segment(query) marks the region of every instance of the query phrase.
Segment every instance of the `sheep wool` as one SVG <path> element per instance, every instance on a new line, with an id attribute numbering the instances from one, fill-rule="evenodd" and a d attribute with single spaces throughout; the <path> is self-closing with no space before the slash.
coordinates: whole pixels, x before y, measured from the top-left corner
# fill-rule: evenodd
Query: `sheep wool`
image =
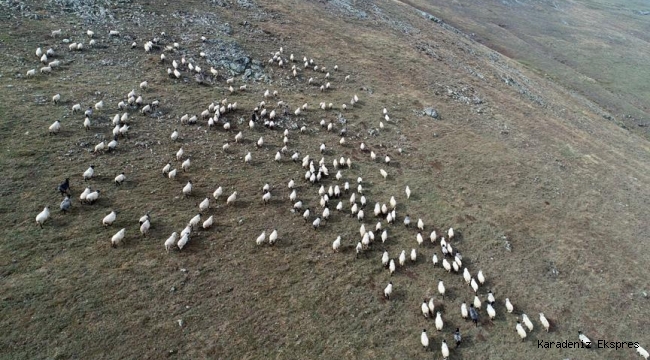
<path id="1" fill-rule="evenodd" d="M 549 332 L 550 327 L 550 323 L 549 322 L 543 313 L 539 313 L 539 317 L 540 321 L 544 327 L 547 333 L 548 332 Z"/>
<path id="2" fill-rule="evenodd" d="M 49 218 L 50 214 L 49 208 L 47 207 L 45 207 L 36 217 L 35 219 L 37 224 L 42 228 L 45 221 Z"/>
<path id="3" fill-rule="evenodd" d="M 117 212 L 113 211 L 112 212 L 105 216 L 102 221 L 103 226 L 111 226 L 116 219 L 116 213 Z"/>
<path id="4" fill-rule="evenodd" d="M 116 247 L 121 244 L 121 243 L 125 236 L 125 228 L 119 230 L 116 234 L 112 236 L 111 241 L 111 245 L 112 247 Z"/>

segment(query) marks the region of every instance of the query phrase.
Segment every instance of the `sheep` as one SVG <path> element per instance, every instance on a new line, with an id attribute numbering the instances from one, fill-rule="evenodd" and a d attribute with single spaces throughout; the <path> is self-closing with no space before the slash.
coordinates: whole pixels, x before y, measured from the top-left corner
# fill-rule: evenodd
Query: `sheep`
<path id="1" fill-rule="evenodd" d="M 200 212 L 203 212 L 209 209 L 209 198 L 206 197 L 199 205 L 199 208 Z"/>
<path id="2" fill-rule="evenodd" d="M 188 226 L 192 228 L 190 229 L 193 229 L 199 225 L 201 218 L 201 214 L 197 214 L 189 221 Z"/>
<path id="3" fill-rule="evenodd" d="M 434 266 L 437 266 L 438 262 L 438 259 L 437 254 L 434 253 L 432 257 L 432 262 Z"/>
<path id="4" fill-rule="evenodd" d="M 476 292 L 477 294 L 478 289 L 478 285 L 474 278 L 471 278 L 470 282 L 470 286 L 471 286 L 475 294 Z"/>
<path id="5" fill-rule="evenodd" d="M 269 240 L 268 240 L 270 245 L 274 245 L 276 242 L 278 238 L 278 234 L 277 229 L 274 229 L 272 233 L 269 236 Z"/>
<path id="6" fill-rule="evenodd" d="M 451 265 L 447 260 L 446 258 L 443 258 L 442 263 L 443 268 L 448 272 L 451 272 Z"/>
<path id="7" fill-rule="evenodd" d="M 463 277 L 466 283 L 469 285 L 472 278 L 470 273 L 468 269 L 465 267 L 463 271 Z"/>
<path id="8" fill-rule="evenodd" d="M 78 43 L 76 47 L 76 50 L 79 51 L 83 50 L 83 43 Z"/>
<path id="9" fill-rule="evenodd" d="M 141 234 L 142 232 L 143 237 L 146 237 L 146 235 L 148 232 L 150 228 L 150 222 L 151 221 L 147 220 L 141 224 L 140 229 Z"/>
<path id="10" fill-rule="evenodd" d="M 437 331 L 442 331 L 444 323 L 441 314 L 442 313 L 438 311 L 436 316 L 435 323 L 435 324 Z"/>
<path id="11" fill-rule="evenodd" d="M 321 222 L 321 218 L 319 217 L 318 217 L 313 221 L 312 225 L 315 230 L 320 227 Z"/>
<path id="12" fill-rule="evenodd" d="M 266 232 L 264 231 L 257 237 L 256 242 L 257 245 L 261 245 L 265 242 L 266 238 Z"/>
<path id="13" fill-rule="evenodd" d="M 48 74 L 52 72 L 52 68 L 50 66 L 47 66 L 40 68 L 40 73 L 46 73 Z"/>
<path id="14" fill-rule="evenodd" d="M 257 147 L 259 148 L 263 146 L 264 142 L 262 135 L 258 140 L 256 144 Z"/>
<path id="15" fill-rule="evenodd" d="M 121 243 L 125 236 L 125 228 L 123 228 L 111 237 L 111 245 L 114 249 L 115 248 Z"/>
<path id="16" fill-rule="evenodd" d="M 115 177 L 114 181 L 116 185 L 117 186 L 122 185 L 122 184 L 126 179 L 126 177 L 123 171 L 122 173 L 121 173 Z"/>
<path id="17" fill-rule="evenodd" d="M 234 191 L 227 199 L 226 205 L 234 205 L 237 195 L 237 191 Z"/>
<path id="18" fill-rule="evenodd" d="M 84 181 L 86 181 L 91 180 L 94 175 L 94 165 L 90 165 L 90 167 L 83 173 L 83 177 Z"/>
<path id="19" fill-rule="evenodd" d="M 522 320 L 530 332 L 532 332 L 534 327 L 532 322 L 526 314 L 522 314 Z"/>
<path id="20" fill-rule="evenodd" d="M 461 316 L 463 319 L 467 319 L 469 315 L 466 303 L 464 300 L 461 305 Z"/>
<path id="21" fill-rule="evenodd" d="M 176 157 L 179 162 L 182 157 L 184 153 L 184 151 L 182 147 L 177 151 L 176 156 Z"/>
<path id="22" fill-rule="evenodd" d="M 111 226 L 116 219 L 116 212 L 114 211 L 112 211 L 102 219 L 102 224 L 104 227 L 109 226 Z"/>
<path id="23" fill-rule="evenodd" d="M 57 29 L 59 30 L 52 30 L 51 32 L 51 36 L 54 38 L 62 34 L 62 29 Z"/>
<path id="24" fill-rule="evenodd" d="M 90 130 L 91 124 L 90 119 L 87 117 L 85 117 L 83 124 L 84 128 L 86 131 Z"/>
<path id="25" fill-rule="evenodd" d="M 174 179 L 177 173 L 177 171 L 178 170 L 174 169 L 170 171 L 169 170 L 168 177 L 170 179 Z"/>
<path id="26" fill-rule="evenodd" d="M 496 312 L 492 305 L 488 303 L 487 306 L 487 312 L 490 319 L 490 320 L 494 320 L 496 316 Z"/>
<path id="27" fill-rule="evenodd" d="M 87 197 L 85 198 L 86 202 L 91 204 L 95 202 L 98 198 L 100 193 L 100 190 L 96 190 L 92 192 L 91 192 L 85 196 Z"/>
<path id="28" fill-rule="evenodd" d="M 410 258 L 412 262 L 416 262 L 417 258 L 417 253 L 416 249 L 412 249 L 411 251 Z"/>
<path id="29" fill-rule="evenodd" d="M 421 218 L 419 218 L 417 224 L 417 228 L 422 231 L 424 231 L 424 224 Z"/>
<path id="30" fill-rule="evenodd" d="M 184 186 L 182 190 L 182 194 L 186 197 L 191 195 L 192 188 L 192 184 L 191 179 L 190 182 L 189 180 L 185 186 Z"/>
<path id="31" fill-rule="evenodd" d="M 495 299 L 495 298 L 491 290 L 488 290 L 487 298 L 487 302 L 490 304 L 494 304 L 496 302 Z"/>
<path id="32" fill-rule="evenodd" d="M 173 232 L 169 238 L 164 242 L 165 249 L 168 253 L 175 244 L 178 236 L 178 233 L 177 232 Z"/>
<path id="33" fill-rule="evenodd" d="M 506 309 L 508 313 L 512 313 L 514 309 L 514 308 L 512 304 L 509 299 L 510 298 L 506 298 L 505 301 L 505 303 Z"/>
<path id="34" fill-rule="evenodd" d="M 110 30 L 109 32 L 109 36 L 120 36 L 120 32 L 116 30 Z"/>
<path id="35" fill-rule="evenodd" d="M 438 291 L 444 300 L 445 290 L 446 290 L 444 284 L 442 280 L 439 280 L 438 287 Z"/>
<path id="36" fill-rule="evenodd" d="M 269 192 L 265 192 L 267 193 L 264 193 L 262 198 L 263 200 L 263 204 L 265 205 L 269 203 L 271 198 L 271 193 Z"/>
<path id="37" fill-rule="evenodd" d="M 388 300 L 390 300 L 390 296 L 392 292 L 393 288 L 393 286 L 392 281 L 385 287 L 384 292 L 384 297 Z"/>
<path id="38" fill-rule="evenodd" d="M 448 346 L 446 343 L 446 339 L 445 341 L 443 338 L 441 346 L 441 351 L 443 359 L 443 360 L 447 360 L 448 359 L 450 354 Z"/>
<path id="39" fill-rule="evenodd" d="M 172 141 L 176 141 L 178 139 L 179 135 L 178 131 L 176 130 L 178 129 L 174 129 L 174 130 L 170 137 Z"/>
<path id="40" fill-rule="evenodd" d="M 526 331 L 524 329 L 519 321 L 517 321 L 516 326 L 516 330 L 518 334 L 522 340 L 522 342 L 524 341 L 527 335 Z"/>
<path id="41" fill-rule="evenodd" d="M 26 74 L 27 77 L 32 77 L 36 75 L 36 69 L 30 69 L 32 70 L 28 70 Z"/>
<path id="42" fill-rule="evenodd" d="M 177 247 L 180 249 L 178 250 L 182 250 L 185 246 L 189 240 L 189 234 L 184 234 L 186 235 L 183 235 L 179 241 L 178 240 Z"/>
<path id="43" fill-rule="evenodd" d="M 477 278 L 480 284 L 482 285 L 484 284 L 486 280 L 483 274 L 482 270 L 478 270 L 480 271 L 477 274 Z"/>
<path id="44" fill-rule="evenodd" d="M 429 339 L 426 332 L 426 329 L 423 329 L 420 340 L 426 352 L 429 348 Z"/>
<path id="45" fill-rule="evenodd" d="M 189 157 L 182 163 L 182 165 L 181 166 L 184 172 L 187 172 L 191 164 L 191 161 Z"/>
<path id="46" fill-rule="evenodd" d="M 235 136 L 235 142 L 237 143 L 243 139 L 243 135 L 241 131 Z"/>
<path id="47" fill-rule="evenodd" d="M 49 218 L 50 214 L 49 208 L 46 206 L 35 218 L 36 223 L 42 228 L 43 228 L 43 225 L 48 218 Z"/>
<path id="48" fill-rule="evenodd" d="M 92 38 L 93 38 L 94 34 L 94 32 L 90 30 L 86 30 L 88 31 L 86 32 L 89 37 Z"/>
<path id="49" fill-rule="evenodd" d="M 66 195 L 60 205 L 60 210 L 65 213 L 67 213 L 69 210 L 71 206 L 71 200 L 69 196 L 70 195 Z"/>
<path id="50" fill-rule="evenodd" d="M 549 322 L 543 313 L 540 312 L 539 315 L 540 322 L 541 322 L 547 333 L 548 332 L 549 332 L 550 327 L 550 323 Z"/>
<path id="51" fill-rule="evenodd" d="M 59 120 L 57 120 L 49 126 L 49 134 L 52 135 L 59 133 L 61 126 Z"/>
<path id="52" fill-rule="evenodd" d="M 643 347 L 639 346 L 637 349 L 637 351 L 641 357 L 642 357 L 647 360 L 648 358 L 649 360 L 650 355 Z"/>
<path id="53" fill-rule="evenodd" d="M 245 155 L 244 160 L 245 163 L 250 163 L 252 160 L 252 156 L 250 152 L 249 152 Z"/>
<path id="54" fill-rule="evenodd" d="M 70 44 L 69 45 L 69 50 L 72 51 L 76 50 L 77 48 L 77 43 L 72 43 Z"/>
<path id="55" fill-rule="evenodd" d="M 105 148 L 105 143 L 106 142 L 102 141 L 94 147 L 94 151 L 92 152 L 96 153 L 104 150 Z"/>
<path id="56" fill-rule="evenodd" d="M 421 233 L 418 233 L 416 236 L 416 243 L 417 241 L 418 245 L 422 245 L 423 241 L 424 241 L 422 236 Z"/>
<path id="57" fill-rule="evenodd" d="M 214 218 L 215 217 L 211 216 L 205 221 L 204 221 L 202 225 L 203 229 L 209 229 L 214 223 Z"/>
<path id="58" fill-rule="evenodd" d="M 384 169 L 380 169 L 380 173 L 383 178 L 386 179 L 387 179 L 388 174 Z"/>
<path id="59" fill-rule="evenodd" d="M 139 86 L 142 90 L 144 90 L 148 88 L 148 82 L 146 81 L 144 81 L 140 83 Z"/>
<path id="60" fill-rule="evenodd" d="M 89 46 L 92 47 L 96 44 L 96 40 L 95 39 L 91 39 L 89 42 Z"/>

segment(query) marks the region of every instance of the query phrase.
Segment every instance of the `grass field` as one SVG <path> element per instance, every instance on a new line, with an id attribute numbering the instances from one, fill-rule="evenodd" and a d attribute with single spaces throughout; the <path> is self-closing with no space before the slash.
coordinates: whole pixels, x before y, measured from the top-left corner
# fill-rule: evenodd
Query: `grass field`
<path id="1" fill-rule="evenodd" d="M 5 225 L 0 232 L 1 328 L 0 359 L 157 359 L 165 357 L 183 359 L 398 359 L 439 358 L 442 338 L 451 345 L 451 359 L 629 359 L 637 356 L 633 349 L 538 349 L 537 341 L 576 341 L 580 329 L 593 340 L 634 341 L 650 348 L 647 259 L 650 147 L 644 137 L 601 118 L 602 106 L 525 66 L 422 16 L 409 4 L 386 1 L 193 1 L 179 3 L 79 2 L 86 5 L 63 9 L 56 2 L 29 2 L 21 9 L 2 2 L 7 18 L 0 22 L 0 123 L 1 139 L 0 216 Z M 346 212 L 337 212 L 317 230 L 292 211 L 287 182 L 295 178 L 299 200 L 320 215 L 318 186 L 304 181 L 305 170 L 289 159 L 294 150 L 317 161 L 323 157 L 331 175 L 322 182 L 325 188 L 348 181 L 354 189 L 360 176 L 367 199 L 365 227 L 375 229 L 374 204 L 397 200 L 398 223 L 387 226 L 389 238 L 354 259 L 360 223 L 349 215 L 349 193 L 342 198 Z M 482 269 L 488 282 L 477 291 L 484 305 L 489 288 L 495 293 L 497 318 L 490 322 L 482 306 L 480 327 L 460 318 L 460 304 L 475 296 L 459 274 L 448 273 L 430 262 L 434 253 L 441 257 L 440 246 L 427 240 L 433 228 L 442 236 L 451 226 L 460 234 L 452 243 L 463 255 L 463 263 L 473 275 Z M 235 78 L 234 87 L 248 86 L 230 95 L 226 81 L 233 73 L 221 67 L 215 83 L 199 86 L 186 69 L 180 80 L 167 77 L 169 62 L 185 57 L 207 72 L 216 58 L 201 58 L 198 52 L 225 54 L 221 41 L 237 43 L 239 50 L 262 63 L 264 80 Z M 159 99 L 161 106 L 147 117 L 129 109 L 131 130 L 112 153 L 93 154 L 96 143 L 110 139 L 118 104 L 132 88 L 148 103 Z M 186 248 L 167 253 L 162 244 L 173 231 L 180 232 L 198 211 L 198 202 L 209 196 L 216 226 L 193 232 Z M 249 116 L 267 88 L 280 94 L 266 103 L 287 102 L 291 110 L 274 130 L 248 127 Z M 226 99 L 239 109 L 226 115 L 233 129 L 209 129 L 205 118 L 196 125 L 181 125 L 179 119 L 185 113 L 199 115 L 210 103 Z M 303 55 L 330 70 L 332 89 L 321 93 L 324 75 L 297 64 L 299 76 L 266 61 L 280 48 L 302 60 Z M 394 258 L 417 247 L 419 256 L 392 276 L 379 263 L 384 249 Z M 63 65 L 50 75 L 39 74 L 35 49 L 53 47 Z M 419 312 L 422 300 L 433 296 L 446 324 L 441 332 Z M 73 210 L 65 215 L 58 211 L 61 196 L 54 190 L 65 177 L 71 177 Z M 181 146 L 193 165 L 172 180 L 160 175 L 167 162 L 181 170 L 175 154 Z M 160 64 L 161 48 L 145 54 L 142 44 L 155 37 L 181 47 Z M 92 114 L 92 130 L 84 131 L 82 115 L 71 113 L 74 103 L 86 108 L 103 99 L 105 108 Z M 404 215 L 425 220 L 425 243 L 418 248 L 415 229 L 402 226 Z M 516 336 L 515 323 L 526 312 L 536 325 L 524 343 Z M 98 46 L 71 53 L 62 39 L 88 44 L 87 29 L 94 30 Z M 86 186 L 102 190 L 99 200 L 93 205 L 80 204 L 79 195 Z M 342 156 L 354 163 L 337 182 L 332 161 Z M 259 233 L 280 232 L 276 246 L 254 244 Z M 284 127 L 289 127 L 289 150 L 280 162 L 272 161 L 282 145 Z M 150 211 L 152 227 L 147 237 L 140 236 L 138 218 Z M 378 154 L 393 159 L 388 167 L 358 148 L 362 142 Z M 33 220 L 45 205 L 53 212 L 41 230 Z M 425 327 L 430 335 L 432 353 L 425 353 L 418 338 Z M 125 244 L 111 248 L 111 235 L 126 227 Z M 119 212 L 112 227 L 104 228 L 100 220 L 112 210 Z M 544 312 L 552 324 L 550 333 L 543 332 L 537 313 Z M 194 183 L 193 195 L 185 200 L 180 191 L 189 179 Z M 464 344 L 454 350 L 452 331 L 459 326 Z M 262 204 L 262 185 L 271 184 L 272 201 Z M 96 176 L 85 185 L 81 173 L 94 164 Z M 62 132 L 48 136 L 48 125 L 60 119 Z M 394 285 L 393 297 L 386 301 L 381 293 L 390 280 Z M 342 251 L 333 254 L 331 244 L 337 236 L 342 236 Z M 515 314 L 507 314 L 502 301 L 507 297 L 515 304 Z M 439 120 L 421 114 L 429 105 L 439 111 Z M 225 197 L 237 190 L 237 204 L 226 207 Z M 436 293 L 439 278 L 448 288 L 444 299 Z M 117 188 L 112 179 L 122 171 L 128 178 Z M 215 203 L 211 193 L 220 185 L 225 194 Z M 339 145 L 338 131 L 347 127 L 346 145 Z M 334 124 L 335 132 L 320 128 L 321 119 Z M 292 111 L 306 102 L 310 107 L 297 117 Z M 331 110 L 317 109 L 321 101 L 335 104 Z M 49 99 L 58 92 L 63 100 L 56 106 Z M 63 35 L 53 40 L 49 32 L 61 28 Z M 179 142 L 169 139 L 174 128 L 180 132 Z M 122 36 L 109 38 L 108 30 L 118 29 Z M 403 190 L 407 184 L 414 194 L 407 200 Z M 137 85 L 146 79 L 150 88 L 141 91 Z M 244 164 L 245 153 L 252 152 L 252 163 Z M 390 120 L 382 120 L 382 108 L 387 108 Z M 32 68 L 38 69 L 34 78 L 24 76 Z M 361 102 L 349 107 L 355 93 Z M 240 130 L 245 140 L 233 142 Z M 254 145 L 263 135 L 264 147 Z"/>

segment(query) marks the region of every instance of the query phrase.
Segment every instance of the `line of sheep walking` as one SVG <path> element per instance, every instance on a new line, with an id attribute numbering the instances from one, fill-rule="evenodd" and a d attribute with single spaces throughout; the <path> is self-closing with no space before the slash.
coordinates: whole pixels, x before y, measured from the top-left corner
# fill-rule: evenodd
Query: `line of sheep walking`
<path id="1" fill-rule="evenodd" d="M 182 114 L 168 139 L 160 139 L 174 145 L 182 136 L 184 126 L 206 125 L 209 132 L 221 128 L 232 139 L 222 146 L 222 152 L 240 151 L 244 154 L 242 166 L 252 165 L 256 160 L 246 143 L 253 142 L 256 150 L 271 146 L 269 139 L 282 139 L 282 148 L 276 151 L 273 161 L 288 166 L 300 167 L 305 170 L 304 180 L 307 185 L 299 193 L 295 179 L 287 179 L 286 191 L 291 192 L 287 198 L 272 195 L 273 187 L 267 183 L 262 188 L 258 204 L 292 212 L 304 219 L 304 224 L 318 231 L 337 217 L 360 223 L 358 240 L 350 240 L 357 235 L 339 234 L 331 244 L 332 252 L 340 254 L 351 248 L 356 258 L 372 258 L 377 254 L 389 280 L 382 293 L 386 301 L 396 301 L 391 296 L 407 279 L 398 275 L 407 267 L 422 258 L 431 259 L 430 276 L 437 276 L 436 272 L 457 274 L 467 286 L 466 296 L 473 296 L 472 303 L 450 304 L 447 286 L 440 278 L 437 285 L 439 300 L 430 295 L 419 304 L 419 309 L 425 319 L 433 319 L 436 330 L 440 334 L 446 328 L 445 313 L 457 308 L 463 319 L 470 320 L 477 327 L 481 324 L 480 317 L 486 314 L 490 322 L 498 321 L 498 312 L 505 310 L 506 319 L 523 342 L 536 326 L 527 314 L 514 315 L 514 307 L 509 298 L 505 298 L 502 306 L 496 299 L 482 270 L 473 273 L 467 268 L 468 251 L 460 252 L 459 232 L 450 226 L 442 237 L 434 227 L 418 217 L 413 227 L 410 214 L 397 214 L 399 196 L 394 195 L 386 202 L 380 201 L 379 195 L 367 190 L 367 183 L 359 176 L 351 156 L 337 155 L 338 150 L 350 152 L 346 128 L 340 129 L 337 142 L 327 138 L 334 129 L 333 122 L 313 121 L 321 112 L 350 111 L 364 104 L 357 94 L 351 94 L 350 101 L 335 108 L 331 99 L 322 99 L 318 107 L 305 103 L 292 109 L 279 90 L 258 89 L 252 84 L 237 85 L 235 77 L 228 77 L 221 85 L 233 99 L 239 94 L 260 91 L 259 101 L 249 108 L 237 101 L 206 101 L 206 108 Z M 142 95 L 155 85 L 154 81 L 141 81 L 138 86 L 142 94 L 131 91 L 114 106 L 119 112 L 112 119 L 111 142 L 102 141 L 93 147 L 94 156 L 117 150 L 119 141 L 128 141 L 130 131 L 138 131 L 138 123 L 131 120 L 134 112 L 146 117 L 161 105 L 161 100 L 146 100 Z M 292 54 L 285 58 L 284 48 L 272 52 L 267 64 L 288 77 L 319 89 L 323 97 L 330 96 L 337 90 L 335 74 L 328 72 L 326 67 L 305 56 L 302 60 L 302 67 L 296 64 L 300 60 Z M 159 38 L 144 43 L 145 53 L 161 51 L 159 64 L 172 81 L 197 75 L 219 80 L 226 71 L 200 64 L 184 56 L 172 59 L 181 47 L 178 42 L 167 46 Z M 207 216 L 214 203 L 223 203 L 224 187 L 218 186 L 212 194 L 213 200 L 206 196 L 198 205 L 198 211 L 188 210 L 189 221 L 180 232 L 174 231 L 162 244 L 166 252 L 182 251 L 191 245 L 191 236 L 201 228 L 206 232 L 216 225 L 214 215 Z M 391 169 L 390 154 L 378 155 L 371 145 L 361 142 L 355 154 L 381 165 L 378 172 L 385 182 L 399 175 Z M 316 149 L 288 150 L 307 131 L 319 131 L 319 127 L 325 131 L 321 145 Z M 79 125 L 68 124 L 64 127 L 90 130 L 94 115 L 106 112 L 109 104 L 101 100 L 85 111 Z M 282 229 L 261 229 L 261 234 L 250 236 L 257 246 L 282 242 Z M 168 158 L 176 159 L 184 173 L 191 174 L 198 158 L 180 148 Z M 56 56 L 51 48 L 44 53 L 39 46 L 35 53 L 41 63 L 48 65 L 39 70 L 47 75 L 62 64 L 48 61 Z M 72 209 L 70 178 L 66 178 L 56 189 L 64 196 L 59 209 L 65 213 Z M 103 191 L 87 186 L 78 199 L 83 203 L 95 205 Z M 285 118 L 302 119 L 306 123 L 300 130 L 275 132 Z M 165 159 L 161 164 L 164 181 L 175 181 L 179 170 L 172 163 Z M 111 247 L 125 246 L 130 230 L 125 226 L 110 237 Z M 404 244 L 416 240 L 397 256 L 379 248 L 388 242 Z M 148 211 L 138 220 L 140 235 L 146 238 L 153 224 Z M 397 226 L 398 220 L 414 236 L 409 239 L 392 237 L 388 234 Z M 96 165 L 89 163 L 78 179 L 94 185 Z M 189 179 L 178 191 L 184 198 L 195 196 L 196 183 Z M 445 335 L 437 335 L 443 359 L 448 359 L 451 353 Z M 102 227 L 110 227 L 117 221 L 118 212 L 112 209 L 101 221 Z M 380 131 L 392 120 L 384 107 L 377 115 Z M 48 206 L 35 217 L 37 225 L 43 228 L 51 214 Z M 425 350 L 430 350 L 431 336 L 425 327 L 420 334 L 420 341 Z M 57 120 L 48 127 L 48 134 L 59 137 L 62 133 L 62 123 Z M 225 200 L 226 208 L 235 204 L 243 194 L 234 189 Z M 128 182 L 129 178 L 120 170 L 112 181 L 117 188 Z M 460 327 L 452 327 L 456 329 L 448 334 L 458 348 L 462 342 Z M 234 120 L 241 113 L 249 117 L 248 129 L 239 128 Z M 544 313 L 539 312 L 539 323 L 548 332 L 553 327 Z M 407 209 L 413 193 L 409 186 L 404 186 L 404 205 Z M 69 44 L 69 51 L 86 51 L 82 41 Z M 91 48 L 99 39 L 94 31 L 87 30 Z M 82 104 L 76 103 L 71 109 L 73 114 L 82 112 Z M 52 96 L 52 104 L 57 105 L 62 101 L 61 94 Z M 591 341 L 580 331 L 578 340 L 585 344 Z M 120 31 L 110 30 L 108 37 L 120 37 Z M 638 353 L 648 360 L 648 352 L 638 347 Z M 51 32 L 53 38 L 62 35 L 62 29 Z M 27 77 L 36 76 L 36 68 L 27 72 Z M 250 135 L 253 131 L 265 131 L 263 136 Z M 427 255 L 428 247 L 441 250 Z M 352 80 L 350 75 L 344 75 L 343 82 Z M 333 65 L 333 73 L 339 72 L 339 65 Z M 350 183 L 356 177 L 356 192 Z M 329 163 L 336 174 L 330 177 Z M 377 220 L 374 230 L 368 223 Z M 487 288 L 487 294 L 479 293 Z"/>

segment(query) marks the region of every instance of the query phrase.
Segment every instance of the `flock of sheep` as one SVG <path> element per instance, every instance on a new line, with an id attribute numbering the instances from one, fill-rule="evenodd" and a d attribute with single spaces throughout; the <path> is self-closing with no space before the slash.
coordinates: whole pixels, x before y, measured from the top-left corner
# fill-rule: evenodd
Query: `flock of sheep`
<path id="1" fill-rule="evenodd" d="M 300 215 L 316 230 L 325 225 L 331 217 L 349 215 L 360 221 L 359 238 L 354 248 L 357 256 L 372 252 L 375 241 L 384 243 L 389 240 L 389 230 L 400 216 L 402 225 L 412 229 L 416 245 L 411 250 L 408 259 L 415 262 L 425 241 L 425 228 L 433 229 L 420 218 L 412 225 L 411 216 L 396 214 L 397 200 L 393 195 L 387 203 L 376 201 L 372 206 L 362 178 L 358 177 L 354 186 L 342 178 L 354 168 L 351 158 L 333 156 L 329 162 L 324 157 L 335 152 L 322 143 L 318 150 L 320 159 L 288 149 L 292 139 L 309 130 L 307 124 L 298 130 L 285 129 L 281 132 L 283 147 L 275 153 L 274 161 L 281 162 L 286 158 L 305 169 L 304 180 L 314 186 L 306 189 L 318 189 L 319 207 L 308 207 L 307 194 L 299 195 L 297 183 L 294 179 L 286 179 L 292 212 Z M 235 132 L 232 141 L 223 145 L 224 152 L 244 140 L 244 129 L 236 130 L 230 114 L 249 116 L 248 128 L 266 127 L 268 136 L 275 136 L 280 120 L 300 116 L 308 112 L 335 109 L 333 103 L 323 101 L 314 108 L 307 103 L 292 110 L 287 102 L 280 100 L 279 92 L 265 89 L 255 105 L 247 109 L 226 99 L 208 104 L 198 115 L 185 114 L 179 117 L 179 126 L 190 126 L 204 121 L 209 128 L 219 127 L 228 132 Z M 497 317 L 497 310 L 512 314 L 515 308 L 509 298 L 504 298 L 502 311 L 493 293 L 489 289 L 483 301 L 478 289 L 486 288 L 487 279 L 480 270 L 473 275 L 463 263 L 463 257 L 457 247 L 458 233 L 450 227 L 442 237 L 434 230 L 428 234 L 429 241 L 442 252 L 440 258 L 435 252 L 431 258 L 432 266 L 461 275 L 474 299 L 468 306 L 465 301 L 457 307 L 463 318 L 471 321 L 478 326 L 483 312 L 492 321 Z M 112 141 L 102 141 L 94 147 L 94 153 L 117 151 L 121 139 L 127 139 L 132 126 L 131 117 L 136 111 L 145 116 L 161 105 L 159 100 L 147 101 L 133 89 L 115 107 L 119 112 L 112 119 Z M 301 62 L 292 54 L 286 59 L 284 49 L 272 53 L 267 66 L 277 66 L 279 70 L 286 69 L 286 75 L 317 86 L 315 76 L 322 74 L 325 80 L 319 89 L 324 95 L 333 90 L 333 77 L 327 69 L 304 56 Z M 161 51 L 160 62 L 172 80 L 196 76 L 210 76 L 217 81 L 220 71 L 212 67 L 207 72 L 184 56 L 170 60 L 180 48 L 180 44 L 165 45 L 158 39 L 152 39 L 143 46 L 146 53 Z M 182 250 L 189 245 L 192 234 L 199 228 L 208 229 L 215 224 L 214 217 L 202 218 L 213 203 L 221 201 L 224 189 L 219 186 L 212 195 L 213 199 L 207 197 L 200 202 L 196 215 L 192 216 L 182 231 L 173 233 L 162 243 L 168 252 L 175 248 Z M 441 332 L 445 327 L 445 321 L 436 301 L 431 297 L 420 304 L 420 311 L 425 318 L 433 318 L 436 331 Z M 44 51 L 39 47 L 34 54 L 45 66 L 40 69 L 41 74 L 50 74 L 62 64 L 52 48 Z M 381 256 L 381 262 L 391 276 L 400 268 L 409 266 L 405 249 L 397 256 L 392 256 L 385 250 Z M 83 121 L 79 121 L 79 128 L 91 129 L 94 113 L 107 111 L 103 100 L 84 111 L 79 103 L 72 107 L 72 113 L 84 113 Z M 378 170 L 384 179 L 388 178 L 391 160 L 388 155 L 379 155 L 362 142 L 357 150 L 366 155 L 374 162 L 380 161 L 384 166 Z M 533 320 L 522 312 L 512 329 L 523 341 L 534 328 Z M 72 206 L 70 186 L 70 179 L 66 178 L 56 189 L 65 197 L 59 206 L 62 212 L 70 211 Z M 273 229 L 268 235 L 266 230 L 255 238 L 256 245 L 273 244 L 281 240 L 280 230 Z M 79 196 L 80 202 L 91 204 L 99 199 L 101 192 L 88 186 Z M 181 147 L 175 155 L 183 172 L 191 171 L 191 159 Z M 238 92 L 251 91 L 246 85 L 234 86 L 235 77 L 225 79 L 225 86 L 233 98 Z M 179 171 L 172 163 L 161 164 L 163 176 L 173 180 Z M 139 219 L 141 236 L 147 235 L 151 226 L 151 218 L 148 212 Z M 115 247 L 124 243 L 127 228 L 122 228 L 111 237 L 111 245 Z M 260 203 L 269 204 L 272 197 L 271 186 L 266 183 L 261 190 Z M 96 166 L 91 165 L 78 177 L 86 183 L 93 181 Z M 447 359 L 451 354 L 444 336 L 440 335 L 438 340 L 443 359 Z M 354 93 L 349 103 L 335 107 L 342 111 L 352 110 L 361 99 Z M 51 215 L 48 206 L 34 218 L 41 228 Z M 390 300 L 395 286 L 401 286 L 398 280 L 388 282 L 383 291 L 386 300 Z M 423 328 L 420 337 L 422 346 L 427 350 L 431 348 L 429 332 Z M 104 226 L 111 226 L 117 219 L 116 211 L 112 211 L 101 220 Z M 192 196 L 194 184 L 190 180 L 179 190 L 183 196 Z M 384 129 L 384 121 L 390 121 L 388 110 L 378 111 L 379 128 Z M 445 301 L 446 285 L 440 279 L 437 288 L 441 303 Z M 69 51 L 83 51 L 87 49 L 81 41 L 68 44 Z M 60 133 L 62 126 L 58 119 L 47 130 L 54 136 Z M 331 245 L 334 252 L 343 251 L 342 237 L 338 236 Z M 539 313 L 539 323 L 549 332 L 552 326 L 543 313 Z M 347 129 L 339 130 L 339 146 L 347 146 Z M 463 343 L 460 329 L 456 328 L 452 335 L 456 347 Z M 225 204 L 230 205 L 237 203 L 238 192 L 234 191 L 226 197 Z M 334 131 L 334 123 L 321 120 L 319 126 L 327 132 Z M 114 179 L 115 186 L 119 186 L 128 180 L 124 173 L 118 173 Z M 88 29 L 89 49 L 96 44 L 95 33 Z M 173 143 L 179 139 L 179 132 L 176 128 L 168 139 Z M 590 344 L 588 337 L 579 332 L 578 339 L 582 344 Z M 404 201 L 408 203 L 412 190 L 406 185 Z M 648 352 L 640 346 L 636 351 L 647 360 Z M 265 145 L 264 135 L 255 141 L 257 148 Z M 146 80 L 139 84 L 140 91 L 146 91 L 149 85 Z M 247 151 L 243 162 L 251 163 L 253 155 Z M 51 97 L 55 105 L 61 101 L 61 94 Z M 108 37 L 119 37 L 120 33 L 113 30 L 108 33 Z M 27 71 L 27 77 L 36 76 L 36 68 Z M 62 30 L 51 32 L 52 37 L 61 36 Z M 376 220 L 374 227 L 368 224 L 373 215 Z M 340 69 L 336 65 L 331 69 L 336 72 Z M 329 164 L 335 173 L 330 175 Z M 365 213 L 372 207 L 372 215 Z M 204 58 L 206 53 L 200 53 L 199 57 Z M 343 81 L 351 79 L 348 74 Z"/>

